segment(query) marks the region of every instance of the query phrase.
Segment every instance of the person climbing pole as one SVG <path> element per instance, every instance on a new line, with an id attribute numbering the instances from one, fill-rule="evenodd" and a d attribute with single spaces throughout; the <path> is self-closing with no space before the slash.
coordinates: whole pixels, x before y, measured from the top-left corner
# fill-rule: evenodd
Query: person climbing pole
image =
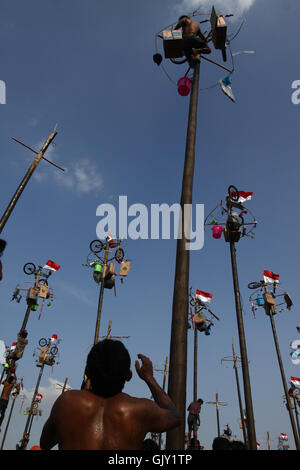
<path id="1" fill-rule="evenodd" d="M 1 258 L 5 249 L 7 242 L 5 240 L 1 239 L 0 240 L 0 257 Z M 2 268 L 2 264 L 1 259 L 0 260 L 0 281 L 2 280 L 3 276 Z"/>
<path id="2" fill-rule="evenodd" d="M 197 441 L 197 430 L 200 425 L 200 415 L 201 407 L 203 403 L 203 399 L 198 399 L 197 401 L 193 402 L 191 402 L 187 409 L 189 411 L 188 418 L 188 442 L 191 443 L 191 434 L 193 430 L 193 439 L 195 444 Z"/>
<path id="3" fill-rule="evenodd" d="M 206 38 L 202 32 L 199 25 L 196 21 L 191 20 L 187 15 L 179 16 L 178 22 L 175 29 L 182 29 L 183 49 L 184 53 L 188 60 L 200 60 L 200 54 L 210 54 L 211 50 L 207 42 Z"/>
<path id="4" fill-rule="evenodd" d="M 18 378 L 14 375 L 9 376 L 11 377 L 5 379 L 2 383 L 3 384 L 3 388 L 2 393 L 0 399 L 0 425 L 1 427 L 3 421 L 8 404 L 9 398 L 12 390 L 16 383 L 17 379 Z"/>

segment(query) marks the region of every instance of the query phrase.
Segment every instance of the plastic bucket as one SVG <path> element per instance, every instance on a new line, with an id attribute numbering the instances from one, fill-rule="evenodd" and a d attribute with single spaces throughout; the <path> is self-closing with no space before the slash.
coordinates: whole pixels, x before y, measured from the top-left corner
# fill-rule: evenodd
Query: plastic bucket
<path id="1" fill-rule="evenodd" d="M 179 79 L 177 83 L 179 96 L 180 95 L 182 96 L 186 96 L 190 93 L 192 86 L 192 81 L 190 78 L 186 77 L 183 77 Z"/>
<path id="2" fill-rule="evenodd" d="M 214 225 L 212 228 L 212 234 L 213 238 L 218 239 L 220 239 L 223 231 L 223 227 L 220 225 Z"/>
<path id="3" fill-rule="evenodd" d="M 97 263 L 94 265 L 94 272 L 99 272 L 101 273 L 103 265 L 102 267 L 102 264 L 98 263 Z"/>
<path id="4" fill-rule="evenodd" d="M 264 306 L 264 299 L 262 297 L 258 297 L 256 300 L 257 305 L 260 306 Z"/>

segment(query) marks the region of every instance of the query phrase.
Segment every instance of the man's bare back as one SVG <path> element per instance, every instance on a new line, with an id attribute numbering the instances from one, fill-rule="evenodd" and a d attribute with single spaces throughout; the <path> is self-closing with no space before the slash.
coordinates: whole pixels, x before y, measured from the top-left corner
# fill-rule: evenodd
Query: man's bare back
<path id="1" fill-rule="evenodd" d="M 140 450 L 144 439 L 148 432 L 163 432 L 179 425 L 180 421 L 173 403 L 166 393 L 159 386 L 153 376 L 152 363 L 146 356 L 138 355 L 142 362 L 142 368 L 136 360 L 136 368 L 138 375 L 148 384 L 156 403 L 151 400 L 132 397 L 122 392 L 106 399 L 88 390 L 72 390 L 64 393 L 57 399 L 53 407 L 49 418 L 44 427 L 40 441 L 41 449 L 49 449 L 58 444 L 60 450 Z"/>

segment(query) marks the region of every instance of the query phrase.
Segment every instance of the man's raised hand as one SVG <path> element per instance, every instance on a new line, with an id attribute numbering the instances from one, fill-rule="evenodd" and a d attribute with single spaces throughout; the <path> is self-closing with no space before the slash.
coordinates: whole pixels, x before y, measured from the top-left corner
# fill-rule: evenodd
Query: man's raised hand
<path id="1" fill-rule="evenodd" d="M 139 376 L 142 380 L 146 380 L 153 377 L 153 366 L 151 360 L 147 357 L 141 354 L 138 354 L 138 358 L 142 361 L 142 365 L 141 367 L 138 360 L 135 361 L 135 364 L 136 370 Z"/>

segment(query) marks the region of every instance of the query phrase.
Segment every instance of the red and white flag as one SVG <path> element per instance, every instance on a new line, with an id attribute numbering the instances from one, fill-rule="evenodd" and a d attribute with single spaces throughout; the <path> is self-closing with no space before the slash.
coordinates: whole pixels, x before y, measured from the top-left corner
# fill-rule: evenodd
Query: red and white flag
<path id="1" fill-rule="evenodd" d="M 55 272 L 60 268 L 60 265 L 57 264 L 51 260 L 48 260 L 46 264 L 43 268 L 43 269 L 47 269 Z"/>
<path id="2" fill-rule="evenodd" d="M 212 294 L 210 293 L 205 292 L 197 289 L 196 292 L 196 298 L 205 303 L 209 303 L 212 299 Z"/>
<path id="3" fill-rule="evenodd" d="M 37 394 L 37 398 L 41 400 L 43 397 L 43 395 L 39 393 Z"/>
<path id="4" fill-rule="evenodd" d="M 236 202 L 243 203 L 246 201 L 251 200 L 253 193 L 254 192 L 240 191 L 238 192 L 239 196 L 238 201 Z M 232 191 L 231 193 L 233 196 L 236 195 L 236 192 Z"/>
<path id="5" fill-rule="evenodd" d="M 51 336 L 51 340 L 49 341 L 53 342 L 57 341 L 57 336 L 58 335 L 54 334 Z"/>
<path id="6" fill-rule="evenodd" d="M 266 270 L 264 270 L 264 282 L 267 283 L 279 283 L 279 274 L 274 274 L 273 272 Z"/>
<path id="7" fill-rule="evenodd" d="M 290 377 L 290 379 L 291 383 L 297 387 L 300 387 L 300 378 L 294 377 Z"/>
<path id="8" fill-rule="evenodd" d="M 281 439 L 284 440 L 288 440 L 288 438 L 286 433 L 281 433 L 280 436 Z"/>
<path id="9" fill-rule="evenodd" d="M 18 342 L 13 342 L 10 349 L 12 351 L 14 351 L 16 347 L 17 343 Z"/>
<path id="10" fill-rule="evenodd" d="M 259 450 L 261 445 L 259 444 L 261 443 L 256 443 L 257 445 L 257 450 Z"/>

